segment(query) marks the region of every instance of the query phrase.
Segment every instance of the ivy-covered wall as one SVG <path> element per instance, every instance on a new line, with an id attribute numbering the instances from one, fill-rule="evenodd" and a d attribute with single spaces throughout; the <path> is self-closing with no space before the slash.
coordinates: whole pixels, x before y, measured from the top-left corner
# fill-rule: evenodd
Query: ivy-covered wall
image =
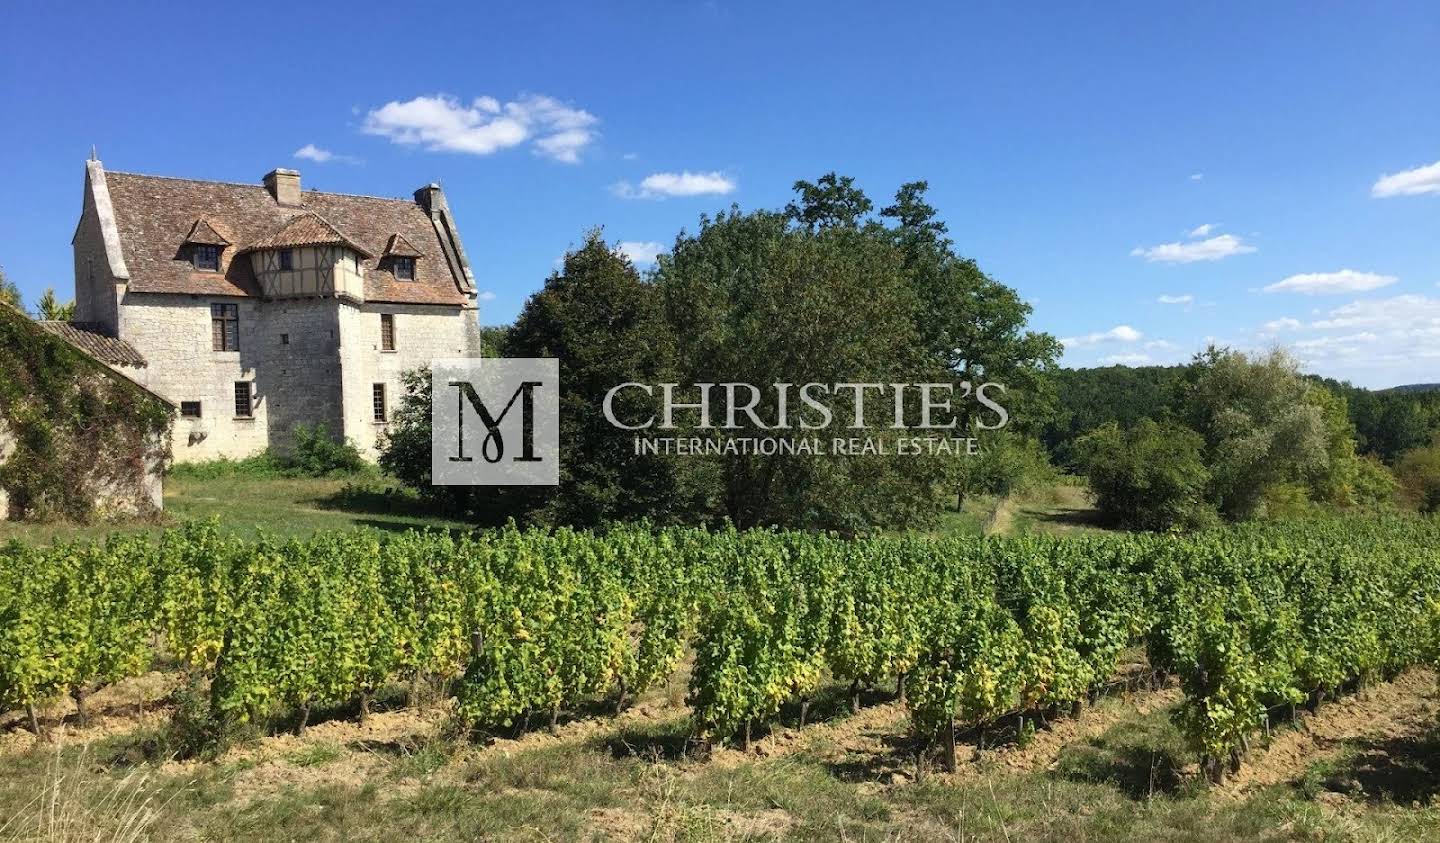
<path id="1" fill-rule="evenodd" d="M 0 304 L 0 483 L 11 519 L 92 521 L 122 514 L 146 514 L 155 510 L 159 475 L 169 457 L 169 431 L 173 410 L 166 402 L 33 323 L 24 313 Z"/>

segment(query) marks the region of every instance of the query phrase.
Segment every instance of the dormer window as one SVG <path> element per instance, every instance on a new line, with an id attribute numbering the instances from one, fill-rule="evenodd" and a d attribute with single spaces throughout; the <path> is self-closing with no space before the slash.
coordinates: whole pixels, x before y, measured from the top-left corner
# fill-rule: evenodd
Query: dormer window
<path id="1" fill-rule="evenodd" d="M 201 216 L 194 221 L 185 239 L 183 248 L 188 248 L 189 259 L 195 271 L 212 272 L 220 272 L 220 256 L 223 249 L 230 245 L 230 240 L 223 236 L 209 220 Z M 183 251 L 177 257 L 184 259 L 185 255 Z"/>
<path id="2" fill-rule="evenodd" d="M 219 265 L 220 247 L 215 245 L 201 244 L 192 246 L 192 263 L 196 271 L 219 272 Z"/>
<path id="3" fill-rule="evenodd" d="M 412 257 L 398 257 L 392 257 L 394 274 L 397 279 L 410 281 L 414 280 L 415 274 L 415 259 Z"/>

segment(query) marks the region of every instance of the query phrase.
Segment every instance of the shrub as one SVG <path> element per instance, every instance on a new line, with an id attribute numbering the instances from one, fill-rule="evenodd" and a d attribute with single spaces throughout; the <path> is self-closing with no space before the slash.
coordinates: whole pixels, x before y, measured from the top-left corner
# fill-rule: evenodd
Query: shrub
<path id="1" fill-rule="evenodd" d="M 258 454 L 240 459 L 220 458 L 199 462 L 174 465 L 171 476 L 196 479 L 214 479 L 228 477 L 245 477 L 259 479 L 286 477 L 330 477 L 373 473 L 373 468 L 352 442 L 334 437 L 324 423 L 313 425 L 297 425 L 293 431 L 293 446 L 288 454 L 270 448 Z"/>
<path id="2" fill-rule="evenodd" d="M 1189 529 L 1204 526 L 1214 520 L 1216 514 L 1204 496 L 1211 476 L 1201 459 L 1205 441 L 1193 430 L 1174 423 L 1144 420 L 1126 432 L 1113 422 L 1096 429 L 1079 440 L 1077 450 L 1099 508 L 1106 516 L 1128 528 L 1151 530 Z"/>
<path id="3" fill-rule="evenodd" d="M 1400 489 L 1400 495 L 1406 505 L 1423 513 L 1440 513 L 1440 434 L 1437 434 L 1431 445 L 1406 452 L 1397 463 L 1395 473 Z"/>
<path id="4" fill-rule="evenodd" d="M 353 474 L 365 472 L 370 466 L 353 443 L 333 436 L 323 422 L 313 426 L 301 424 L 294 427 L 292 452 L 284 461 L 288 470 L 301 476 L 320 477 L 341 474 Z"/>

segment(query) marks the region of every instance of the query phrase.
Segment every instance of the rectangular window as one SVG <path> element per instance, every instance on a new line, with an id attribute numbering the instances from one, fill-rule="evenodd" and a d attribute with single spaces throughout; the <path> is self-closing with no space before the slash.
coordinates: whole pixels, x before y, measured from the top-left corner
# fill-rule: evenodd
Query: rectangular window
<path id="1" fill-rule="evenodd" d="M 214 351 L 238 351 L 238 304 L 211 304 L 212 326 L 212 343 Z"/>
<path id="2" fill-rule="evenodd" d="M 381 314 L 381 345 L 382 351 L 395 351 L 396 347 L 394 318 L 393 314 Z"/>
<path id="3" fill-rule="evenodd" d="M 279 251 L 279 256 L 280 270 L 285 271 L 293 270 L 293 254 L 292 250 L 287 249 Z"/>
<path id="4" fill-rule="evenodd" d="M 219 271 L 219 247 L 214 245 L 194 245 L 192 249 L 192 259 L 195 269 L 203 271 Z"/>
<path id="5" fill-rule="evenodd" d="M 383 422 L 387 421 L 386 391 L 386 385 L 382 383 L 373 384 L 372 397 L 373 417 L 375 422 Z"/>
<path id="6" fill-rule="evenodd" d="M 234 383 L 235 407 L 235 414 L 237 418 L 251 418 L 253 413 L 252 402 L 252 383 L 248 381 L 238 381 Z"/>
<path id="7" fill-rule="evenodd" d="M 201 402 L 197 401 L 182 401 L 180 407 L 180 413 L 183 418 L 200 418 L 202 414 L 201 409 Z"/>
<path id="8" fill-rule="evenodd" d="M 414 280 L 415 274 L 415 262 L 413 258 L 409 257 L 396 257 L 394 260 L 394 273 L 397 279 L 404 280 Z"/>
<path id="9" fill-rule="evenodd" d="M 282 345 L 288 345 L 290 341 L 289 334 L 287 333 L 282 333 L 280 336 L 280 340 Z"/>

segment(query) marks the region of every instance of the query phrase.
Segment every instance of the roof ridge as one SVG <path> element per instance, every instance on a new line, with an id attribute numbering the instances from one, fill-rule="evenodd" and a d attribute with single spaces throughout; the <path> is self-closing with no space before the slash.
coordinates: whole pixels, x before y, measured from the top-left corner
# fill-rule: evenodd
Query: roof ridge
<path id="1" fill-rule="evenodd" d="M 185 182 L 253 188 L 260 190 L 267 190 L 263 184 L 255 183 L 246 183 L 223 180 L 190 178 L 116 170 L 106 170 L 106 175 L 117 175 Z M 302 190 L 302 194 L 311 193 L 330 196 L 338 196 L 415 204 L 414 198 L 377 196 L 377 195 L 327 191 L 311 188 Z"/>

